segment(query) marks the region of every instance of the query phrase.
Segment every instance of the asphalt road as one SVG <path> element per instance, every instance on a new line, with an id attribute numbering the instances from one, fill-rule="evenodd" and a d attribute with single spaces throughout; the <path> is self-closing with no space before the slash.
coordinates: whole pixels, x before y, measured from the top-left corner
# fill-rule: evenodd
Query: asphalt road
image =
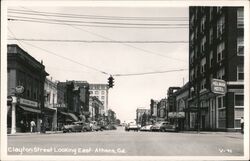
<path id="1" fill-rule="evenodd" d="M 239 156 L 243 155 L 243 134 L 237 133 L 202 132 L 198 134 L 194 132 L 181 133 L 161 132 L 133 132 L 135 131 L 125 132 L 123 128 L 119 127 L 117 130 L 97 132 L 68 133 L 52 134 L 32 134 L 8 136 L 8 155 L 68 155 L 72 156 L 76 155 L 89 156 L 110 156 L 114 155 L 121 156 Z"/>

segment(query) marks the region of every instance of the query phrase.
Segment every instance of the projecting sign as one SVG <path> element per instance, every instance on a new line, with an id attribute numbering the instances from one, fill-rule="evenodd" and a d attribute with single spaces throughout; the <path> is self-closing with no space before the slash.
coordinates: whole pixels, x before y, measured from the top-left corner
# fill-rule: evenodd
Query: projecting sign
<path id="1" fill-rule="evenodd" d="M 212 79 L 211 84 L 211 90 L 213 93 L 220 94 L 225 94 L 227 90 L 226 82 L 224 80 L 216 79 Z"/>
<path id="2" fill-rule="evenodd" d="M 22 86 L 17 86 L 15 89 L 17 94 L 22 94 L 24 91 L 24 87 Z"/>
<path id="3" fill-rule="evenodd" d="M 19 102 L 20 100 L 20 104 L 34 107 L 38 107 L 38 103 L 34 101 L 29 100 L 21 98 L 20 98 Z"/>

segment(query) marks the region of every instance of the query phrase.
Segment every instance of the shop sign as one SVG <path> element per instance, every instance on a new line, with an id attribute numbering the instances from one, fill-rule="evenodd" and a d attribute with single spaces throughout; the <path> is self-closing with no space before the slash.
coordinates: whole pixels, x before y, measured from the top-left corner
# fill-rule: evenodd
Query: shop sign
<path id="1" fill-rule="evenodd" d="M 211 84 L 211 90 L 213 93 L 220 94 L 225 94 L 227 89 L 226 84 L 227 83 L 223 80 L 217 79 L 212 79 Z"/>
<path id="2" fill-rule="evenodd" d="M 19 87 L 18 85 L 15 89 L 17 94 L 22 94 L 24 91 L 24 87 L 19 85 Z"/>
<path id="3" fill-rule="evenodd" d="M 185 118 L 185 112 L 169 112 L 168 114 L 169 118 Z"/>
<path id="4" fill-rule="evenodd" d="M 63 102 L 62 104 L 55 104 L 54 106 L 57 108 L 66 108 L 66 106 Z"/>
<path id="5" fill-rule="evenodd" d="M 13 99 L 12 96 L 8 96 L 7 98 L 7 102 L 10 103 L 14 100 Z"/>
<path id="6" fill-rule="evenodd" d="M 29 100 L 21 98 L 19 100 L 20 104 L 21 104 L 34 107 L 38 107 L 38 103 L 34 101 Z"/>

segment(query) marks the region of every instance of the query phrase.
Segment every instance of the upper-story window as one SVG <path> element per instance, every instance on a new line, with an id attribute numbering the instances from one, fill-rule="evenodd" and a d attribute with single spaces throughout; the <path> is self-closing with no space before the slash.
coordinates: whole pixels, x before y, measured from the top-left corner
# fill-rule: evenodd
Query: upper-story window
<path id="1" fill-rule="evenodd" d="M 244 43 L 243 36 L 239 36 L 241 37 L 237 37 L 237 55 L 242 56 L 244 55 Z"/>
<path id="2" fill-rule="evenodd" d="M 244 26 L 244 11 L 242 7 L 241 7 L 237 9 L 237 28 L 243 28 Z"/>
<path id="3" fill-rule="evenodd" d="M 204 32 L 205 28 L 205 24 L 206 18 L 204 15 L 201 20 L 201 31 Z"/>
<path id="4" fill-rule="evenodd" d="M 201 73 L 205 72 L 206 60 L 206 58 L 203 58 L 201 61 L 201 65 L 200 63 L 201 67 L 200 70 L 201 68 Z"/>
<path id="5" fill-rule="evenodd" d="M 209 43 L 212 44 L 213 40 L 213 28 L 210 28 L 209 33 Z"/>
<path id="6" fill-rule="evenodd" d="M 213 51 L 210 51 L 209 58 L 209 66 L 212 67 L 213 65 Z"/>
<path id="7" fill-rule="evenodd" d="M 205 51 L 206 37 L 205 35 L 202 39 L 201 44 L 201 52 L 204 52 Z"/>
<path id="8" fill-rule="evenodd" d="M 220 43 L 217 47 L 217 62 L 220 62 L 223 58 L 224 60 L 224 55 L 223 54 L 225 47 L 225 42 Z"/>
<path id="9" fill-rule="evenodd" d="M 221 69 L 217 71 L 217 79 L 224 79 L 225 73 L 225 68 L 224 67 L 222 68 Z"/>
<path id="10" fill-rule="evenodd" d="M 200 86 L 200 90 L 204 90 L 206 85 L 206 79 L 203 79 L 201 82 Z"/>
<path id="11" fill-rule="evenodd" d="M 244 79 L 244 68 L 243 64 L 241 64 L 237 66 L 237 80 L 239 81 L 243 81 Z"/>
<path id="12" fill-rule="evenodd" d="M 190 80 L 193 81 L 194 79 L 194 69 L 192 69 L 190 73 Z"/>
<path id="13" fill-rule="evenodd" d="M 105 93 L 105 91 L 101 91 L 101 94 L 104 95 Z"/>
<path id="14" fill-rule="evenodd" d="M 209 13 L 209 17 L 210 21 L 212 21 L 213 15 L 213 7 L 210 7 Z"/>
<path id="15" fill-rule="evenodd" d="M 192 51 L 190 55 L 190 63 L 192 64 L 194 61 L 194 51 Z"/>
<path id="16" fill-rule="evenodd" d="M 99 94 L 99 91 L 95 91 L 95 94 Z"/>
<path id="17" fill-rule="evenodd" d="M 194 14 L 193 14 L 190 20 L 192 25 L 193 23 L 194 25 Z"/>
<path id="18" fill-rule="evenodd" d="M 225 25 L 225 16 L 223 16 L 225 15 L 221 16 L 219 20 L 217 22 L 217 37 L 220 37 L 224 31 Z"/>

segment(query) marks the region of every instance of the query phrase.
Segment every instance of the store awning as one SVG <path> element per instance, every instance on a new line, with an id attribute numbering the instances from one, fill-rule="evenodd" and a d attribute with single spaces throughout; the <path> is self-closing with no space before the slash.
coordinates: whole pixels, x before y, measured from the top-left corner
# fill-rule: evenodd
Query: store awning
<path id="1" fill-rule="evenodd" d="M 39 109 L 35 109 L 23 106 L 19 105 L 19 107 L 26 111 L 31 112 L 37 113 L 41 113 L 41 110 Z"/>
<path id="2" fill-rule="evenodd" d="M 68 113 L 60 111 L 58 112 L 64 115 L 68 115 Z"/>
<path id="3" fill-rule="evenodd" d="M 68 113 L 68 115 L 76 121 L 78 121 L 78 117 L 76 116 L 72 113 Z"/>

